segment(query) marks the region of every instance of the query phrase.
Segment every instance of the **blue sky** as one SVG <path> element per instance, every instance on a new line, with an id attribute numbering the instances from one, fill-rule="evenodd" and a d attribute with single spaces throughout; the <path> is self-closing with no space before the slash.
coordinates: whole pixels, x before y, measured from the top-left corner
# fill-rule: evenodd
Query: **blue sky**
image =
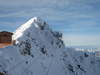
<path id="1" fill-rule="evenodd" d="M 36 15 L 41 18 L 45 20 L 50 26 L 53 30 L 53 31 L 57 30 L 58 31 L 62 31 L 63 33 L 63 39 L 67 47 L 68 46 L 78 46 L 95 45 L 100 45 L 100 0 L 0 0 L 0 31 L 6 30 L 7 31 L 13 32 L 20 26 L 26 22 L 30 19 L 36 16 Z"/>

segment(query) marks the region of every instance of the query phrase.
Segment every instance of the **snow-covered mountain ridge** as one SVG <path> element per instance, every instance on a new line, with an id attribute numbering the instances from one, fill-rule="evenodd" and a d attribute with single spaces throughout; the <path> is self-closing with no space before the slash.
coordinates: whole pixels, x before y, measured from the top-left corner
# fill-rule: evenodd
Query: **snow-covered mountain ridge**
<path id="1" fill-rule="evenodd" d="M 100 57 L 95 57 L 91 55 L 84 51 L 77 51 L 74 49 L 70 48 L 66 48 L 63 41 L 59 38 L 56 37 L 51 29 L 47 23 L 38 17 L 34 17 L 36 18 L 33 18 L 24 24 L 15 31 L 13 36 L 13 40 L 16 40 L 16 44 L 11 46 L 3 47 L 5 48 L 0 48 L 0 75 L 99 75 L 100 73 Z"/>

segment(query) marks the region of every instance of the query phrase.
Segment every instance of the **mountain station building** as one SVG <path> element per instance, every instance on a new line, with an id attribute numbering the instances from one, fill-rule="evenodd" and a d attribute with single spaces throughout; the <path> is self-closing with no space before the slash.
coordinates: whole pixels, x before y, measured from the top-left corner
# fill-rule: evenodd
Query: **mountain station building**
<path id="1" fill-rule="evenodd" d="M 5 46 L 12 45 L 13 41 L 12 43 L 12 37 L 13 33 L 5 31 L 1 31 L 0 34 L 0 48 L 4 47 Z"/>

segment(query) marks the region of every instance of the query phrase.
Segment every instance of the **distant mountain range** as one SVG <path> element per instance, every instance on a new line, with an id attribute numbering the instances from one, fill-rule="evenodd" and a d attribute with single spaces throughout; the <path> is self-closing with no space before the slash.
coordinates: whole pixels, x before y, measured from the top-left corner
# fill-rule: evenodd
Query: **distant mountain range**
<path id="1" fill-rule="evenodd" d="M 70 48 L 77 48 L 88 49 L 99 49 L 100 47 L 99 45 L 95 45 L 91 46 L 67 46 Z"/>

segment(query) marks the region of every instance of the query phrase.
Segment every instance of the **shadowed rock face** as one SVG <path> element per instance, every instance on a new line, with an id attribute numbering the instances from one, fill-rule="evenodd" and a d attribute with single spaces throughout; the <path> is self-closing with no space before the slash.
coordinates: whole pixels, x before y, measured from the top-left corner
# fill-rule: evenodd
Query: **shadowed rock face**
<path id="1" fill-rule="evenodd" d="M 0 73 L 0 75 L 5 75 L 2 73 Z"/>

